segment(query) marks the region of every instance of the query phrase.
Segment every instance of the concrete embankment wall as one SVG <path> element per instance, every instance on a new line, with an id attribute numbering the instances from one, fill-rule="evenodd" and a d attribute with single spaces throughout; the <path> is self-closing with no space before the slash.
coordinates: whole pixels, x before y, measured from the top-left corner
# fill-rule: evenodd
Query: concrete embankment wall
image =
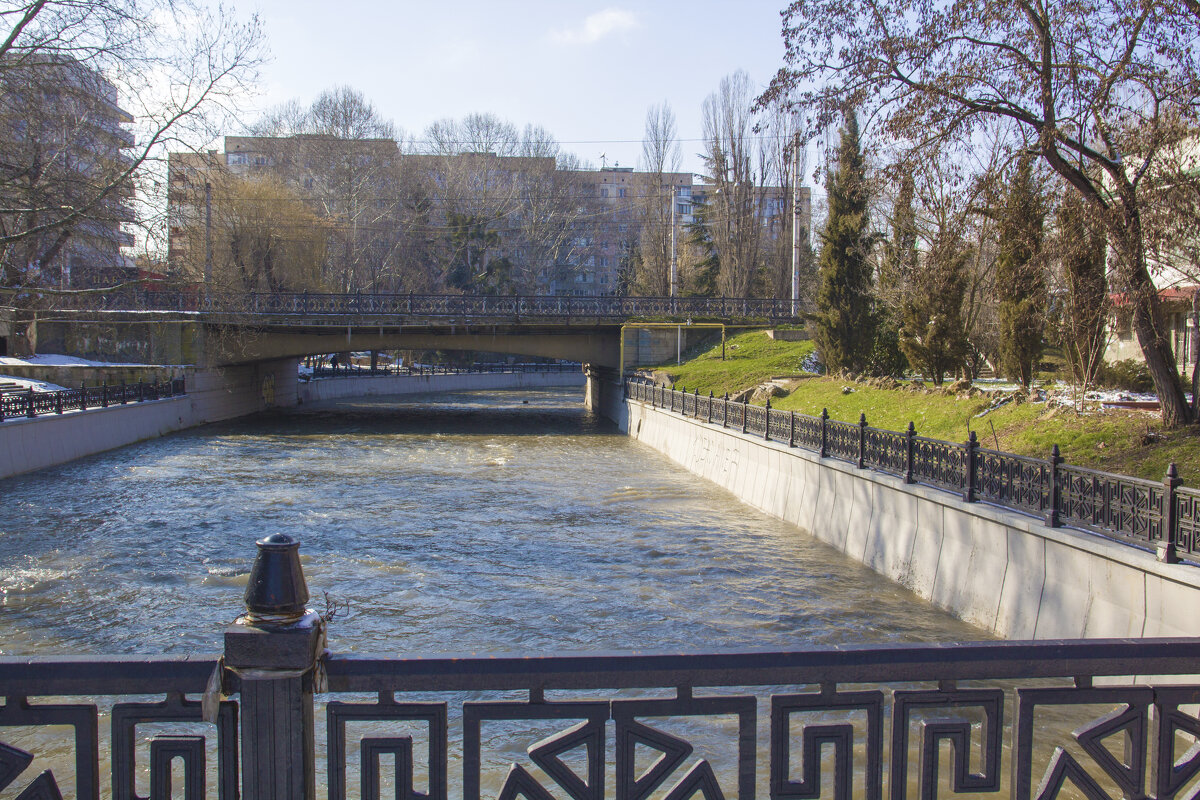
<path id="1" fill-rule="evenodd" d="M 202 424 L 240 417 L 274 406 L 296 404 L 297 359 L 282 359 L 252 365 L 205 370 L 189 369 L 185 370 L 186 396 L 43 416 L 32 419 L 11 419 L 0 423 L 0 479 L 52 466 Z"/>
<path id="2" fill-rule="evenodd" d="M 299 403 L 307 404 L 352 397 L 418 394 L 432 392 L 473 391 L 477 390 L 564 387 L 582 387 L 585 383 L 585 376 L 579 369 L 567 372 L 471 374 L 446 375 L 377 376 L 322 379 L 299 383 L 298 389 Z"/>
<path id="3" fill-rule="evenodd" d="M 792 523 L 962 619 L 1010 639 L 1200 636 L 1200 566 L 1162 564 L 1148 552 L 1081 531 L 1045 527 L 1044 522 L 980 503 L 966 503 L 955 495 L 926 487 L 905 485 L 900 479 L 826 459 L 814 454 L 669 413 L 635 401 L 620 402 L 613 392 L 607 392 L 602 410 L 632 437 L 656 449 L 698 475 L 715 482 L 755 508 Z"/>
<path id="4" fill-rule="evenodd" d="M 208 370 L 186 369 L 186 396 L 141 403 L 0 422 L 0 479 L 59 464 L 206 423 L 236 418 L 271 408 L 357 396 L 496 389 L 583 386 L 586 377 L 580 372 L 479 374 L 328 379 L 299 383 L 296 359 L 288 358 L 249 365 Z"/>

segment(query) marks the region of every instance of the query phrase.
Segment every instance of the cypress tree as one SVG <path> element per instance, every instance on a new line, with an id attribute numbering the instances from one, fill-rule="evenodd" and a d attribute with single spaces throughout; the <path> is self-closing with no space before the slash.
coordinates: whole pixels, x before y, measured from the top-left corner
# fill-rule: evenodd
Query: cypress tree
<path id="1" fill-rule="evenodd" d="M 1027 388 L 1031 385 L 1034 366 L 1042 352 L 1047 300 L 1047 290 L 1041 255 L 1044 219 L 1044 207 L 1033 176 L 1031 158 L 1023 157 L 1018 163 L 1000 213 L 998 251 L 995 282 L 999 301 L 998 312 L 1000 332 L 1000 367 L 1005 376 Z"/>
<path id="2" fill-rule="evenodd" d="M 961 365 L 967 352 L 968 344 L 962 313 L 962 308 L 966 286 L 966 267 L 971 254 L 959 233 L 949 226 L 943 226 L 925 259 L 913 272 L 911 289 L 904 299 L 900 346 L 912 367 L 938 386 L 942 385 L 945 373 L 954 371 Z"/>
<path id="3" fill-rule="evenodd" d="M 906 170 L 900 179 L 900 188 L 894 204 L 891 223 L 892 231 L 891 240 L 885 243 L 876 295 L 877 333 L 870 369 L 872 374 L 899 377 L 909 365 L 900 345 L 900 331 L 903 321 L 903 305 L 918 263 L 916 218 L 913 204 L 915 191 L 912 173 Z"/>
<path id="4" fill-rule="evenodd" d="M 1067 187 L 1057 212 L 1057 224 L 1061 253 L 1062 274 L 1066 289 L 1062 302 L 1059 330 L 1061 343 L 1075 382 L 1085 389 L 1094 381 L 1102 363 L 1106 342 L 1106 328 L 1108 308 L 1108 289 L 1106 275 L 1106 240 L 1100 227 L 1087 219 L 1087 208 L 1072 187 Z"/>
<path id="5" fill-rule="evenodd" d="M 868 193 L 863 156 L 860 149 L 858 125 L 853 111 L 847 111 L 838 149 L 836 168 L 828 172 L 828 217 L 822 235 L 814 339 L 824 364 L 831 372 L 840 370 L 863 371 L 869 363 L 875 339 L 875 323 L 872 294 L 873 282 L 872 267 L 868 257 L 873 241 L 869 233 Z"/>

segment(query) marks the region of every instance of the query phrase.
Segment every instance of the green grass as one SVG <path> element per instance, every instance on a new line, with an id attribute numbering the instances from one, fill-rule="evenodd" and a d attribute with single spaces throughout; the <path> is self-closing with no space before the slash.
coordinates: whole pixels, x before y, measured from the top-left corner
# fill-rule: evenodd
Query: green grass
<path id="1" fill-rule="evenodd" d="M 675 383 L 691 391 L 695 389 L 706 395 L 710 390 L 716 396 L 721 396 L 726 392 L 734 393 L 743 389 L 763 382 L 774 376 L 801 374 L 801 363 L 814 351 L 812 342 L 785 342 L 772 340 L 760 331 L 735 335 L 727 339 L 725 360 L 721 359 L 722 349 L 719 341 L 681 365 L 669 364 L 657 368 L 668 374 Z"/>
<path id="2" fill-rule="evenodd" d="M 871 426 L 900 431 L 912 420 L 919 436 L 961 442 L 974 430 L 983 447 L 1045 458 L 1056 443 L 1067 463 L 1157 480 L 1162 479 L 1170 462 L 1177 463 L 1181 477 L 1192 485 L 1200 486 L 1200 436 L 1195 428 L 1164 432 L 1156 414 L 1116 411 L 1081 415 L 1068 408 L 1048 408 L 1046 404 L 1009 403 L 980 416 L 996 399 L 988 396 L 961 398 L 941 393 L 877 388 L 861 383 L 812 375 L 802 379 L 789 395 L 772 401 L 773 407 L 817 416 L 826 408 L 833 419 L 855 422 L 863 413 Z M 696 389 L 719 396 L 761 384 L 773 376 L 801 374 L 800 364 L 813 350 L 812 342 L 775 342 L 759 331 L 732 336 L 727 343 L 727 359 L 722 362 L 719 342 L 681 365 L 666 364 L 657 368 L 690 392 Z"/>

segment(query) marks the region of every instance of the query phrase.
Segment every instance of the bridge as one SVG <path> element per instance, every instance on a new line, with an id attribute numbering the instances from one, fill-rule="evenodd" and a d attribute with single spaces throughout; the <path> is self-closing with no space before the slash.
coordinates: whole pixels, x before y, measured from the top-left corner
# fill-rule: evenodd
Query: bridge
<path id="1" fill-rule="evenodd" d="M 684 297 L 609 297 L 273 293 L 217 293 L 134 290 L 101 295 L 87 294 L 48 296 L 39 310 L 14 312 L 15 317 L 37 318 L 38 339 L 59 344 L 72 352 L 155 363 L 188 363 L 221 366 L 349 350 L 412 349 L 471 350 L 582 361 L 599 368 L 616 369 L 622 366 L 622 327 L 644 323 L 677 323 L 682 327 L 711 323 L 750 327 L 799 322 L 800 306 L 787 299 Z M 105 348 L 121 350 L 125 352 L 99 352 Z"/>

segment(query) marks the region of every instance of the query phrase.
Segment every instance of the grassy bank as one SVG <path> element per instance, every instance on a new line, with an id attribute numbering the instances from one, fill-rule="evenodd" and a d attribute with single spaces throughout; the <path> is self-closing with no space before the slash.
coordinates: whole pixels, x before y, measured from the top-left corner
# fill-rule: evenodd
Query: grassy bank
<path id="1" fill-rule="evenodd" d="M 983 447 L 1045 458 L 1056 443 L 1069 463 L 1152 479 L 1162 479 L 1169 463 L 1175 462 L 1187 484 L 1200 487 L 1200 437 L 1192 430 L 1163 432 L 1157 413 L 1120 411 L 1091 411 L 1081 415 L 1069 407 L 1038 403 L 1008 403 L 992 409 L 999 398 L 990 394 L 952 395 L 939 391 L 913 391 L 910 387 L 888 388 L 803 373 L 802 365 L 814 348 L 811 342 L 775 342 L 759 331 L 735 336 L 727 341 L 726 360 L 722 361 L 720 343 L 680 365 L 668 364 L 657 368 L 680 386 L 708 395 L 734 394 L 779 376 L 796 376 L 790 394 L 772 400 L 773 407 L 817 416 L 826 408 L 833 419 L 856 422 L 863 413 L 871 426 L 903 431 L 911 420 L 921 436 L 961 442 L 974 430 Z"/>

